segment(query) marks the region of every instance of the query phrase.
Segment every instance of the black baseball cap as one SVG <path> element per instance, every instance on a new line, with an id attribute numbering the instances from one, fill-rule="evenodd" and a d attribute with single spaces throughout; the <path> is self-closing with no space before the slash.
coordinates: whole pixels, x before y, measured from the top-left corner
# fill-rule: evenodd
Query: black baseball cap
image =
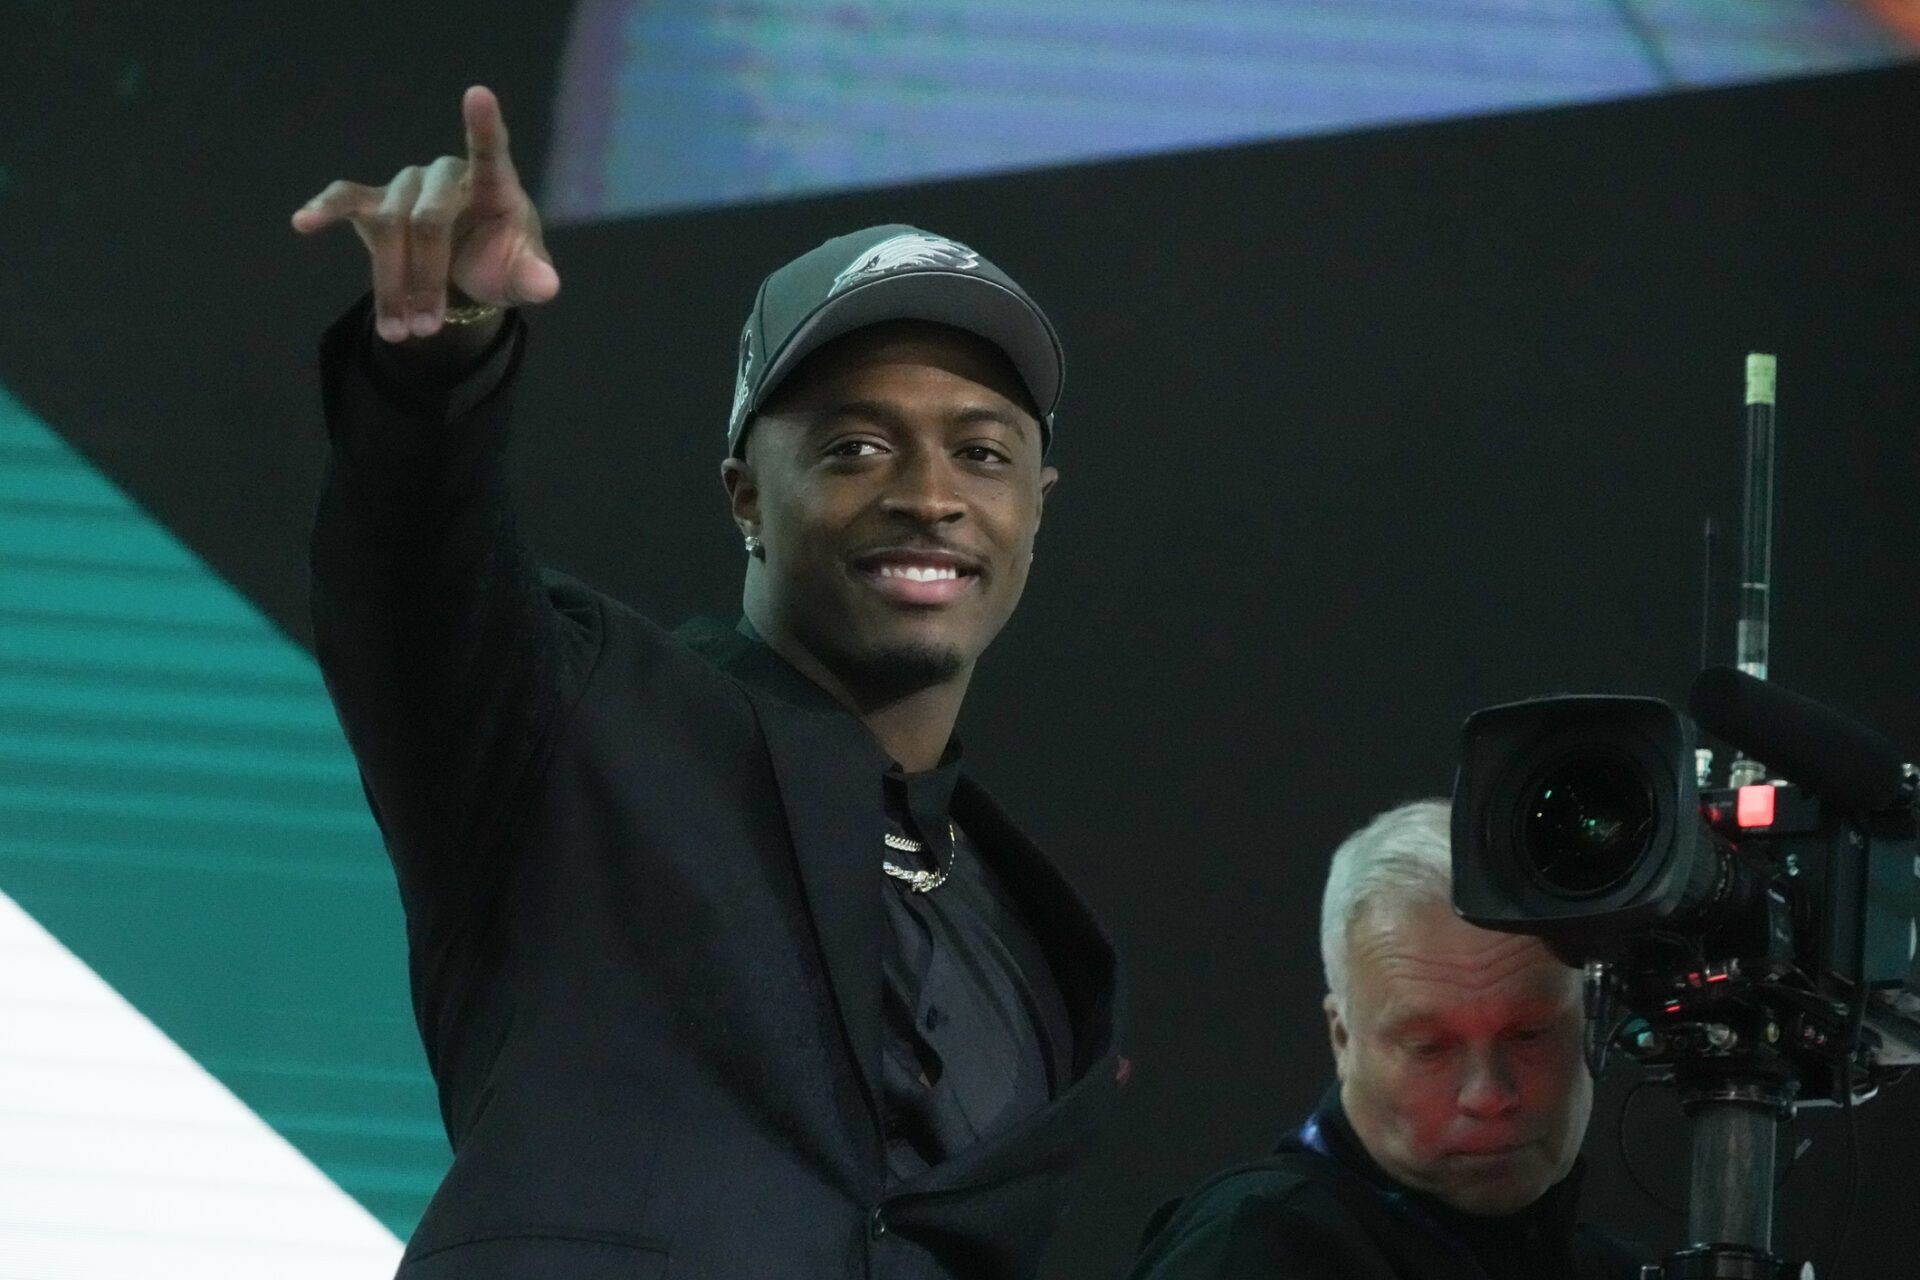
<path id="1" fill-rule="evenodd" d="M 946 324 L 977 335 L 1003 351 L 1021 377 L 1039 413 L 1043 452 L 1051 445 L 1054 415 L 1063 379 L 1063 355 L 1056 330 L 1041 309 L 1017 283 L 974 250 L 953 240 L 900 223 L 867 228 L 830 240 L 773 271 L 762 283 L 741 337 L 736 391 L 728 425 L 728 444 L 735 457 L 741 454 L 745 429 L 764 401 L 802 359 L 829 341 L 868 325 L 893 320 L 922 320 Z"/>

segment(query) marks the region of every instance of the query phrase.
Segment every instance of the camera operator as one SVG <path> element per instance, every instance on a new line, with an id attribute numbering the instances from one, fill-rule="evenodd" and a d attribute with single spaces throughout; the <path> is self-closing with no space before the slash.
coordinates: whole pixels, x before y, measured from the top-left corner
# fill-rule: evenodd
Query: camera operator
<path id="1" fill-rule="evenodd" d="M 1321 942 L 1328 989 L 1324 1005 L 1338 1079 L 1312 1116 L 1267 1159 L 1222 1172 L 1153 1216 L 1131 1275 L 1136 1280 L 1625 1280 L 1638 1276 L 1638 1260 L 1624 1244 L 1576 1221 L 1582 1167 L 1577 1155 L 1592 1105 L 1592 1083 L 1584 1061 L 1580 976 L 1533 937 L 1479 929 L 1452 912 L 1449 805 L 1423 800 L 1384 813 L 1342 843 L 1332 861 L 1322 903 Z"/>

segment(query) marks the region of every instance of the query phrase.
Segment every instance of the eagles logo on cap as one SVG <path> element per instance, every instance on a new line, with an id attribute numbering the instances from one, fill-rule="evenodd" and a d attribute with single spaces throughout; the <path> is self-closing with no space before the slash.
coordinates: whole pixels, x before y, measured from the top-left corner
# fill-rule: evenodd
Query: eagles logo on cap
<path id="1" fill-rule="evenodd" d="M 750 316 L 741 334 L 737 377 L 735 394 L 729 416 L 730 423 L 736 423 L 741 419 L 752 390 L 754 319 Z"/>
<path id="2" fill-rule="evenodd" d="M 743 455 L 748 426 L 770 394 L 813 350 L 861 327 L 897 320 L 917 320 L 946 325 L 974 334 L 1002 350 L 1024 383 L 1039 421 L 1043 455 L 1051 441 L 1054 411 L 1064 374 L 1059 339 L 1047 317 L 1018 284 L 967 244 L 898 223 L 871 227 L 833 238 L 777 269 L 764 279 L 742 335 L 727 438 L 735 457 Z"/>
<path id="3" fill-rule="evenodd" d="M 923 270 L 932 269 L 971 270 L 978 266 L 980 259 L 975 251 L 955 241 L 923 233 L 914 232 L 897 235 L 878 244 L 859 257 L 836 277 L 829 291 L 831 297 L 864 280 L 904 269 Z"/>

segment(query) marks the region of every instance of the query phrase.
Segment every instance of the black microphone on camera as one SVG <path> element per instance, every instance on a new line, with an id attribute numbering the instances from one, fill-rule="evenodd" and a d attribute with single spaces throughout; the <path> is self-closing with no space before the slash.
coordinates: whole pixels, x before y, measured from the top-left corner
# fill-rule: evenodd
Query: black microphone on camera
<path id="1" fill-rule="evenodd" d="M 1902 753 L 1890 738 L 1826 706 L 1726 665 L 1704 669 L 1691 687 L 1687 710 L 1700 726 L 1777 773 L 1852 813 L 1869 813 L 1886 809 L 1900 801 L 1907 783 Z"/>

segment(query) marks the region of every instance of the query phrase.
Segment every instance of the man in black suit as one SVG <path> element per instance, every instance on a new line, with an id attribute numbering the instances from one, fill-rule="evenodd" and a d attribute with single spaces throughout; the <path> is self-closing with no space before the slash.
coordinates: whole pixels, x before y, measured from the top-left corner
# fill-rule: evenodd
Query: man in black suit
<path id="1" fill-rule="evenodd" d="M 1322 904 L 1321 943 L 1328 985 L 1324 1006 L 1338 1080 L 1306 1122 L 1265 1159 L 1224 1171 L 1154 1216 L 1130 1280 L 1638 1280 L 1639 1262 L 1630 1247 L 1577 1220 L 1581 1167 L 1577 1159 L 1591 1109 L 1592 1087 L 1584 1056 L 1581 977 L 1534 937 L 1478 929 L 1453 914 L 1449 805 L 1423 800 L 1388 811 L 1343 843 L 1332 860 Z"/>
<path id="2" fill-rule="evenodd" d="M 518 311 L 558 292 L 536 213 L 514 175 L 497 101 L 477 86 L 463 100 L 469 155 L 406 169 L 382 188 L 335 182 L 293 217 L 303 233 L 349 221 L 372 255 L 374 293 L 326 335 L 322 377 L 332 452 L 313 537 L 314 618 L 320 659 L 396 869 L 407 916 L 415 1009 L 456 1157 L 405 1254 L 403 1280 L 527 1277 L 1029 1277 L 1060 1214 L 1067 1180 L 1121 1080 L 1117 957 L 1080 898 L 963 769 L 951 732 L 975 663 L 1019 600 L 1053 469 L 1044 464 L 1061 365 L 1051 324 L 1018 286 L 966 246 L 907 227 L 875 228 L 831 241 L 767 277 L 744 333 L 723 481 L 748 554 L 740 624 L 695 623 L 671 635 L 613 600 L 535 567 L 513 530 L 501 460 L 516 372 L 528 339 Z"/>

